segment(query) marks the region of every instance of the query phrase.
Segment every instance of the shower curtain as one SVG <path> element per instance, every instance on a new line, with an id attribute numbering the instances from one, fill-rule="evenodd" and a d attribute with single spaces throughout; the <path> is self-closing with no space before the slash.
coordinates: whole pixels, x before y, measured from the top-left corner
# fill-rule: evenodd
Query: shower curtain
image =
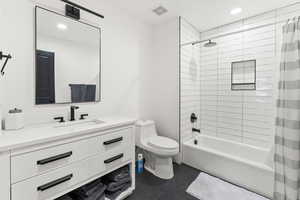
<path id="1" fill-rule="evenodd" d="M 286 23 L 283 28 L 283 37 L 282 56 L 280 66 L 279 97 L 277 104 L 276 132 L 275 141 L 275 173 L 274 196 L 274 200 L 300 200 L 300 123 L 300 18 L 294 18 Z"/>

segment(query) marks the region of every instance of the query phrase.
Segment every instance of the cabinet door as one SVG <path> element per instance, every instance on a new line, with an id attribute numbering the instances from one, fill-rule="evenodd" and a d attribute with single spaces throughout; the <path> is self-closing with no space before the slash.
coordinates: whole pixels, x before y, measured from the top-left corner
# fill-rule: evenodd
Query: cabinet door
<path id="1" fill-rule="evenodd" d="M 1 162 L 0 169 L 0 199 L 3 200 L 10 200 L 10 156 L 9 152 L 4 152 L 6 153 L 0 153 L 0 164 Z"/>

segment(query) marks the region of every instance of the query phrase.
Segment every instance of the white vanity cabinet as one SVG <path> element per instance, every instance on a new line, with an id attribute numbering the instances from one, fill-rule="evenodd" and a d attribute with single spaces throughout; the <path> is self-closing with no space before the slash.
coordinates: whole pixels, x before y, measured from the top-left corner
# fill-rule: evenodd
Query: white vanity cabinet
<path id="1" fill-rule="evenodd" d="M 0 155 L 0 199 L 3 200 L 10 200 L 10 156 L 9 152 L 1 152 Z"/>
<path id="2" fill-rule="evenodd" d="M 134 127 L 132 123 L 123 124 L 125 125 L 100 129 L 95 127 L 95 130 L 89 129 L 87 133 L 82 132 L 59 140 L 52 140 L 49 137 L 47 142 L 32 144 L 10 149 L 9 153 L 0 154 L 1 168 L 0 174 L 1 174 L 0 188 L 1 200 L 51 200 L 59 197 L 96 179 L 108 173 L 126 165 L 130 166 L 132 177 L 132 187 L 119 198 L 122 199 L 129 195 L 135 188 L 135 150 Z"/>

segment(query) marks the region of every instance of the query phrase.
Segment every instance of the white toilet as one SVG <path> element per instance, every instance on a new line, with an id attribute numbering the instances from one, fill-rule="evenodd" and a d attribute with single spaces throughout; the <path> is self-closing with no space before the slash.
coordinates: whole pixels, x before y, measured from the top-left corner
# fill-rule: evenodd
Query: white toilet
<path id="1" fill-rule="evenodd" d="M 147 120 L 149 121 L 138 121 L 136 124 L 136 146 L 152 154 L 152 158 L 151 161 L 148 160 L 146 162 L 145 168 L 156 176 L 163 179 L 169 179 L 173 178 L 174 174 L 173 167 L 172 157 L 179 153 L 179 144 L 175 140 L 164 137 L 158 136 L 156 130 L 154 121 Z M 152 162 L 152 167 L 149 167 L 149 162 Z"/>

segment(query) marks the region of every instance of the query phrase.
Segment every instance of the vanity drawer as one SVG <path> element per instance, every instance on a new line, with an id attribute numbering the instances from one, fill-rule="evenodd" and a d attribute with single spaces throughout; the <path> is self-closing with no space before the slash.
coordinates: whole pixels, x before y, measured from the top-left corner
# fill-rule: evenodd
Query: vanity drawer
<path id="1" fill-rule="evenodd" d="M 133 140 L 132 138 L 134 133 L 133 132 L 133 128 L 128 128 L 130 129 L 125 129 L 117 131 L 107 134 L 100 136 L 100 142 L 101 142 L 100 146 L 101 152 L 111 152 L 118 149 L 127 148 L 125 147 L 130 148 L 132 145 L 133 147 Z"/>
<path id="2" fill-rule="evenodd" d="M 129 160 L 134 159 L 132 155 L 132 149 L 130 148 L 121 148 L 123 149 L 115 150 L 105 154 L 103 157 L 103 162 L 105 170 L 106 171 L 110 170 L 123 164 L 126 162 L 131 161 Z"/>
<path id="3" fill-rule="evenodd" d="M 74 187 L 79 184 L 99 174 L 104 172 L 105 168 L 102 156 L 97 155 L 89 158 L 72 164 L 52 171 L 48 173 L 37 176 L 26 180 L 12 185 L 12 196 L 11 200 L 48 200 L 56 198 L 59 194 L 67 192 Z"/>
<path id="4" fill-rule="evenodd" d="M 48 172 L 50 170 L 52 170 L 86 158 L 96 154 L 100 153 L 99 142 L 96 138 L 91 138 L 67 144 L 56 146 L 49 148 L 37 151 L 11 157 L 11 173 L 12 183 L 15 183 L 37 175 Z"/>

